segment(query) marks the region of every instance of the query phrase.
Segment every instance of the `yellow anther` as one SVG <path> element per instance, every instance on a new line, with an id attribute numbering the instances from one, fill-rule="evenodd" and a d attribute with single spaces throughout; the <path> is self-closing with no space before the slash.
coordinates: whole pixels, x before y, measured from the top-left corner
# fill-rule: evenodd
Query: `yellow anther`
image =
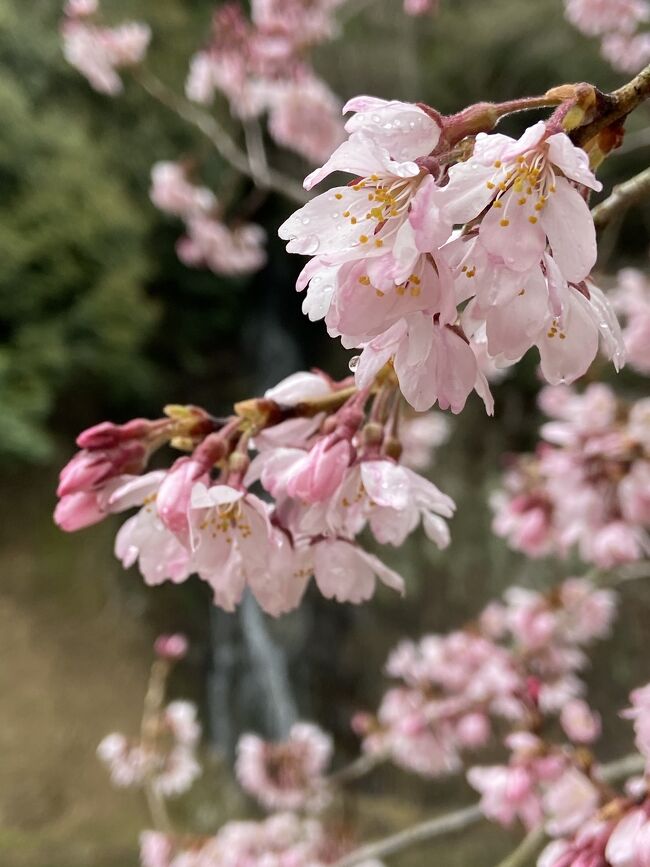
<path id="1" fill-rule="evenodd" d="M 385 293 L 382 291 L 378 289 L 376 289 L 375 292 L 376 296 L 382 298 L 380 297 L 384 297 Z"/>
<path id="2" fill-rule="evenodd" d="M 376 238 L 374 243 L 377 248 L 381 248 L 383 245 L 383 240 L 378 238 Z"/>
<path id="3" fill-rule="evenodd" d="M 502 206 L 502 202 L 499 200 L 495 200 L 493 203 L 493 207 L 496 208 L 501 208 Z"/>
<path id="4" fill-rule="evenodd" d="M 509 226 L 510 222 L 508 219 L 505 218 L 500 221 L 500 225 L 501 227 L 505 227 Z"/>
<path id="5" fill-rule="evenodd" d="M 336 192 L 335 197 L 337 200 L 341 200 L 343 198 L 343 194 L 339 193 L 337 193 Z"/>
<path id="6" fill-rule="evenodd" d="M 366 275 L 364 275 L 358 278 L 358 282 L 362 285 L 367 286 L 371 285 L 371 283 L 370 278 Z"/>
<path id="7" fill-rule="evenodd" d="M 496 160 L 494 163 L 494 167 L 496 168 L 500 168 L 502 166 L 502 162 L 500 160 Z"/>
<path id="8" fill-rule="evenodd" d="M 488 181 L 486 185 L 489 190 L 491 190 L 495 188 L 495 184 L 493 182 L 489 181 Z"/>
<path id="9" fill-rule="evenodd" d="M 359 238 L 360 243 L 363 244 L 367 243 L 369 239 L 368 236 L 364 235 L 361 235 Z"/>
<path id="10" fill-rule="evenodd" d="M 405 295 L 405 288 L 404 284 L 399 284 L 401 285 L 396 286 L 396 293 L 401 296 Z"/>
<path id="11" fill-rule="evenodd" d="M 351 211 L 347 210 L 343 212 L 343 217 L 346 218 L 350 217 L 350 212 Z"/>
<path id="12" fill-rule="evenodd" d="M 354 225 L 358 222 L 356 217 L 352 216 L 350 219 L 351 224 Z"/>
<path id="13" fill-rule="evenodd" d="M 521 197 L 518 201 L 518 205 L 520 205 L 521 206 L 526 204 L 527 200 L 527 198 L 525 197 Z"/>
<path id="14" fill-rule="evenodd" d="M 531 224 L 535 224 L 538 222 L 538 218 L 535 216 L 529 216 L 529 218 L 528 219 Z"/>

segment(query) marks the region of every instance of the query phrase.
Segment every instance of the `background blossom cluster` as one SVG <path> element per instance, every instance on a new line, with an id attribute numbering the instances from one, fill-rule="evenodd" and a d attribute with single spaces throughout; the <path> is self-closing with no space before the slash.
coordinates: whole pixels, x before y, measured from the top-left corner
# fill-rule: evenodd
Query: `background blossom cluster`
<path id="1" fill-rule="evenodd" d="M 540 406 L 552 420 L 541 426 L 542 442 L 534 454 L 513 457 L 503 479 L 503 488 L 493 495 L 494 531 L 507 539 L 512 547 L 532 557 L 552 555 L 566 556 L 576 545 L 582 559 L 605 569 L 644 558 L 648 554 L 650 519 L 650 402 L 646 397 L 631 404 L 619 400 L 606 384 L 590 384 L 582 394 L 568 388 L 544 389 L 540 395 Z"/>

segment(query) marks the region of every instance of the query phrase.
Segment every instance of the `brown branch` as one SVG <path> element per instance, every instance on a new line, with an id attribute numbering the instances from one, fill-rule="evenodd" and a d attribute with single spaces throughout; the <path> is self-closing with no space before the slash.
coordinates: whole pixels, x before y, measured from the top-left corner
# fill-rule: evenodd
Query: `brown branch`
<path id="1" fill-rule="evenodd" d="M 641 104 L 650 97 L 650 64 L 626 84 L 609 94 L 596 92 L 596 103 L 595 116 L 585 125 L 576 130 L 571 137 L 575 144 L 583 147 L 601 131 L 623 119 Z"/>
<path id="2" fill-rule="evenodd" d="M 239 172 L 252 180 L 258 188 L 272 190 L 302 205 L 311 198 L 299 183 L 277 171 L 257 164 L 253 165 L 247 154 L 241 149 L 214 117 L 172 91 L 158 78 L 143 68 L 134 72 L 134 78 L 151 97 L 175 113 L 198 130 L 210 140 L 223 159 Z"/>
<path id="3" fill-rule="evenodd" d="M 650 167 L 630 179 L 614 187 L 609 197 L 593 208 L 592 215 L 597 228 L 604 226 L 616 217 L 622 216 L 628 208 L 646 199 L 650 199 Z"/>

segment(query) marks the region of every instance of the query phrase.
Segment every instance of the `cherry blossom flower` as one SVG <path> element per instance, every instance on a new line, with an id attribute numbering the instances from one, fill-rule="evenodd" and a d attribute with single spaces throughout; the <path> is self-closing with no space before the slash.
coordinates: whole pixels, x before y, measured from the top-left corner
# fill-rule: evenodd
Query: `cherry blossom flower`
<path id="1" fill-rule="evenodd" d="M 630 696 L 632 707 L 621 714 L 626 718 L 633 720 L 636 737 L 636 745 L 640 752 L 650 761 L 650 684 L 631 692 Z"/>
<path id="2" fill-rule="evenodd" d="M 602 36 L 612 31 L 633 32 L 640 23 L 650 19 L 650 5 L 644 0 L 565 0 L 565 7 L 568 20 L 584 33 L 590 36 Z"/>
<path id="3" fill-rule="evenodd" d="M 606 857 L 611 867 L 645 867 L 650 861 L 650 806 L 646 803 L 643 807 L 630 811 L 617 825 L 608 841 L 605 852 Z"/>
<path id="4" fill-rule="evenodd" d="M 109 508 L 116 511 L 122 511 L 134 506 L 141 506 L 137 513 L 127 519 L 118 532 L 115 542 L 115 553 L 126 569 L 137 563 L 142 576 L 149 585 L 157 585 L 168 579 L 177 584 L 185 581 L 194 570 L 191 554 L 181 543 L 173 532 L 167 528 L 158 515 L 155 501 L 159 489 L 165 477 L 165 471 L 153 471 L 140 477 L 133 477 L 115 490 L 109 500 Z"/>
<path id="5" fill-rule="evenodd" d="M 151 36 L 150 28 L 145 23 L 129 22 L 114 28 L 100 27 L 86 23 L 81 17 L 70 17 L 62 24 L 63 47 L 66 60 L 85 76 L 95 90 L 110 95 L 116 95 L 122 91 L 123 84 L 116 70 L 140 64 L 144 58 Z"/>
<path id="6" fill-rule="evenodd" d="M 190 216 L 186 223 L 187 235 L 179 240 L 177 247 L 177 254 L 183 263 L 192 267 L 207 267 L 215 273 L 228 276 L 236 276 L 259 270 L 266 263 L 266 253 L 264 249 L 265 234 L 263 229 L 255 224 L 244 224 L 231 229 L 215 217 L 200 213 Z"/>
<path id="7" fill-rule="evenodd" d="M 421 16 L 438 10 L 439 0 L 404 0 L 404 10 L 407 15 L 414 16 Z"/>
<path id="8" fill-rule="evenodd" d="M 430 412 L 425 414 L 408 417 L 402 420 L 399 435 L 402 448 L 400 460 L 404 465 L 413 470 L 423 470 L 430 466 L 433 462 L 435 450 L 449 439 L 450 427 L 444 415 L 437 412 Z"/>
<path id="9" fill-rule="evenodd" d="M 201 730 L 196 720 L 196 707 L 189 702 L 173 701 L 161 712 L 158 727 L 159 735 L 167 735 L 172 742 L 165 746 L 159 736 L 153 741 L 139 741 L 131 742 L 122 734 L 116 732 L 106 736 L 97 748 L 98 757 L 108 768 L 113 784 L 119 787 L 141 786 L 147 779 L 156 790 L 166 797 L 180 795 L 188 790 L 202 771 L 195 754 Z"/>
<path id="10" fill-rule="evenodd" d="M 247 583 L 254 590 L 256 581 L 263 582 L 268 571 L 272 530 L 269 521 L 269 507 L 256 496 L 226 485 L 214 485 L 210 488 L 199 482 L 194 487 L 191 494 L 190 515 L 191 534 L 194 566 L 199 576 L 211 584 L 217 603 L 226 610 L 233 610 L 240 601 Z"/>
<path id="11" fill-rule="evenodd" d="M 341 104 L 324 82 L 310 76 L 309 78 L 286 82 L 270 87 L 268 129 L 271 136 L 279 145 L 297 153 L 313 164 L 321 163 L 341 143 L 343 136 L 343 126 L 340 119 Z"/>
<path id="12" fill-rule="evenodd" d="M 603 39 L 601 45 L 601 54 L 611 65 L 615 69 L 621 72 L 632 74 L 642 69 L 650 60 L 650 32 L 646 31 L 632 35 L 627 33 L 613 32 L 606 35 Z"/>
<path id="13" fill-rule="evenodd" d="M 542 784 L 550 784 L 559 778 L 563 771 L 564 760 L 561 756 L 545 753 L 542 742 L 532 735 L 523 732 L 508 737 L 507 744 L 513 751 L 509 765 L 498 765 L 487 767 L 472 767 L 467 774 L 468 783 L 481 793 L 480 807 L 486 817 L 507 827 L 512 825 L 515 819 L 520 819 L 527 829 L 532 829 L 541 823 L 543 816 L 541 794 Z"/>
<path id="14" fill-rule="evenodd" d="M 215 208 L 217 203 L 214 195 L 208 188 L 196 186 L 188 181 L 185 169 L 176 162 L 157 162 L 153 167 L 151 173 L 151 182 L 150 197 L 155 206 L 162 211 L 176 216 L 185 217 L 193 213 L 207 212 Z"/>
<path id="15" fill-rule="evenodd" d="M 613 822 L 591 819 L 580 829 L 572 840 L 558 840 L 551 842 L 544 850 L 537 861 L 537 867 L 581 867 L 586 864 L 595 867 L 607 867 L 608 863 L 605 857 L 605 850 L 613 828 Z"/>
<path id="16" fill-rule="evenodd" d="M 255 798 L 268 810 L 280 810 L 319 809 L 327 803 L 328 797 L 324 773 L 331 760 L 333 746 L 331 738 L 316 726 L 308 723 L 296 723 L 292 727 L 286 740 L 280 743 L 268 743 L 254 734 L 246 734 L 240 738 L 237 748 L 236 774 L 243 789 Z"/>

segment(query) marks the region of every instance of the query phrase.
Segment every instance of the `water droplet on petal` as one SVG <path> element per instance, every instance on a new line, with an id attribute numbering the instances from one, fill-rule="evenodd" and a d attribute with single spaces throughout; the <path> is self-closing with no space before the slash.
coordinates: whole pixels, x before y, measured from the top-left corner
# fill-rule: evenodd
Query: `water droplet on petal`
<path id="1" fill-rule="evenodd" d="M 320 242 L 317 236 L 313 235 L 310 235 L 300 240 L 299 246 L 295 245 L 295 252 L 305 255 L 315 255 L 319 248 Z"/>
<path id="2" fill-rule="evenodd" d="M 304 225 L 308 225 L 310 221 L 310 218 L 306 217 L 303 217 L 302 220 L 302 224 Z"/>
<path id="3" fill-rule="evenodd" d="M 357 355 L 350 358 L 348 366 L 350 371 L 352 372 L 356 371 L 360 361 L 361 356 Z"/>
<path id="4" fill-rule="evenodd" d="M 372 121 L 375 123 L 379 123 L 381 119 L 379 115 L 375 114 L 373 115 L 372 116 Z"/>

